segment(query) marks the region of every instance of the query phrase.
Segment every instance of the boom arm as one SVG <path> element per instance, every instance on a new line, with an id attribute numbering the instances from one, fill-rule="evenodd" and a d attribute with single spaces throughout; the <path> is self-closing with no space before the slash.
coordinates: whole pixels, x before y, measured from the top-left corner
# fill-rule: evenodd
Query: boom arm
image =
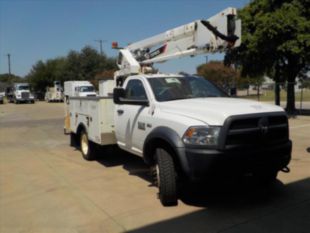
<path id="1" fill-rule="evenodd" d="M 168 60 L 188 56 L 193 56 L 206 53 L 210 53 L 221 52 L 231 48 L 239 46 L 241 42 L 241 21 L 236 19 L 237 10 L 234 8 L 228 8 L 206 20 L 198 20 L 167 31 L 152 37 L 131 44 L 125 48 L 121 49 L 120 50 L 118 61 L 119 70 L 117 76 L 126 76 L 132 74 L 137 74 L 141 72 L 144 72 L 145 68 L 151 68 L 153 63 L 157 63 L 164 62 Z"/>

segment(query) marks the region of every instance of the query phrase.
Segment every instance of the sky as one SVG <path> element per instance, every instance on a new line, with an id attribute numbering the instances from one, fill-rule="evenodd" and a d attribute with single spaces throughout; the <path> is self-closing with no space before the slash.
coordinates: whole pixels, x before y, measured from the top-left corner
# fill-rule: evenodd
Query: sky
<path id="1" fill-rule="evenodd" d="M 21 76 L 27 75 L 35 63 L 40 60 L 44 61 L 58 57 L 65 56 L 71 50 L 79 51 L 87 45 L 99 50 L 99 44 L 96 40 L 104 40 L 103 50 L 107 56 L 117 57 L 117 51 L 111 49 L 111 43 L 116 40 L 120 46 L 125 46 L 129 43 L 135 42 L 198 19 L 206 19 L 228 7 L 240 8 L 246 5 L 250 0 L 122 0 L 116 0 L 112 1 L 100 0 L 0 0 L 0 74 L 8 73 L 8 64 L 7 53 L 11 54 L 11 73 Z M 198 65 L 204 63 L 208 60 L 223 60 L 223 54 L 208 54 L 203 56 L 173 60 L 157 66 L 161 72 L 177 73 L 181 71 L 194 74 Z"/>

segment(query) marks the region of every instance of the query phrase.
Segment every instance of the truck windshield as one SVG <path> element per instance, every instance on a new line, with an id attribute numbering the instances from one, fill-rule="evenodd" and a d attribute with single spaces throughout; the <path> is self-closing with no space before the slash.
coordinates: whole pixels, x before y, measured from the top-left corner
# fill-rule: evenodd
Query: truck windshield
<path id="1" fill-rule="evenodd" d="M 29 86 L 25 85 L 21 86 L 19 86 L 18 85 L 17 90 L 29 90 Z"/>
<path id="2" fill-rule="evenodd" d="M 191 76 L 193 77 L 163 77 L 149 78 L 148 80 L 154 93 L 156 100 L 161 102 L 164 101 L 170 101 L 180 99 L 196 98 L 211 97 L 223 97 L 227 96 L 226 94 L 210 82 L 201 77 L 197 77 Z"/>
<path id="3" fill-rule="evenodd" d="M 79 92 L 94 92 L 95 90 L 93 86 L 80 86 L 79 90 L 81 91 Z"/>

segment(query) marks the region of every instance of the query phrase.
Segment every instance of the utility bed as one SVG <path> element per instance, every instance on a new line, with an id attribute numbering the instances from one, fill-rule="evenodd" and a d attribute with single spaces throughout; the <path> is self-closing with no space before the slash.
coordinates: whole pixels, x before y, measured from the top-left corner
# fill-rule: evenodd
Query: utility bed
<path id="1" fill-rule="evenodd" d="M 77 134 L 83 128 L 89 130 L 87 132 L 89 140 L 101 145 L 107 145 L 116 144 L 116 140 L 114 130 L 114 106 L 113 99 L 109 97 L 71 97 L 69 106 L 70 126 L 70 132 Z"/>

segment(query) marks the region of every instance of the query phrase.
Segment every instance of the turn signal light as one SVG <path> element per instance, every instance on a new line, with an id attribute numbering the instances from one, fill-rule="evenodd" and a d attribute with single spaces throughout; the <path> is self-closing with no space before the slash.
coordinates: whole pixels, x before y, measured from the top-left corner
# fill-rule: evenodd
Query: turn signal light
<path id="1" fill-rule="evenodd" d="M 112 49 L 118 49 L 118 42 L 112 42 Z"/>

